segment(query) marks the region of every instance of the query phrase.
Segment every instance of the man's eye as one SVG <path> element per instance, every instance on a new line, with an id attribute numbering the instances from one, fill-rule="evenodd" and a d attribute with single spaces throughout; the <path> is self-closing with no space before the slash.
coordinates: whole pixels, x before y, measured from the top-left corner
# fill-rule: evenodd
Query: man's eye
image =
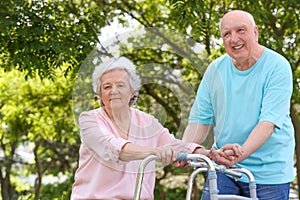
<path id="1" fill-rule="evenodd" d="M 228 37 L 229 35 L 229 33 L 225 33 L 224 32 L 223 37 Z"/>

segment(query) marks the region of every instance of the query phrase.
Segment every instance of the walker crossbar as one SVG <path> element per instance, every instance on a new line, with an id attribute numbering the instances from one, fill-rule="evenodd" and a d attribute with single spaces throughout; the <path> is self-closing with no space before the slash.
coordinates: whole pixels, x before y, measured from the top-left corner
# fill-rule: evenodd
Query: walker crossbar
<path id="1" fill-rule="evenodd" d="M 187 161 L 189 166 L 191 166 L 195 169 L 189 178 L 188 187 L 186 195 L 186 200 L 190 200 L 192 196 L 192 188 L 195 178 L 200 173 L 208 172 L 208 176 L 210 192 L 210 199 L 213 200 L 258 200 L 256 192 L 256 186 L 255 182 L 254 177 L 250 171 L 244 168 L 229 168 L 229 169 L 224 166 L 215 164 L 207 157 L 201 154 L 197 154 L 179 153 L 177 161 Z M 230 175 L 237 179 L 241 178 L 242 174 L 248 175 L 249 183 L 250 197 L 246 197 L 235 195 L 219 195 L 217 187 L 217 176 L 216 172 L 218 172 Z M 134 200 L 139 200 L 141 192 L 144 172 L 146 165 L 152 161 L 157 159 L 157 157 L 153 155 L 150 155 L 141 162 L 138 173 L 136 182 L 136 186 L 134 196 Z"/>

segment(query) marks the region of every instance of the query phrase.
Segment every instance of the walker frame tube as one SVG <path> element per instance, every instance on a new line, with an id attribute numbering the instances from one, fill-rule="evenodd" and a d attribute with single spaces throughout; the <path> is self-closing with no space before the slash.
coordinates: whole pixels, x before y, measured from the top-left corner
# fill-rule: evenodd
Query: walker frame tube
<path id="1" fill-rule="evenodd" d="M 191 175 L 189 180 L 187 192 L 186 196 L 186 200 L 190 200 L 192 196 L 192 188 L 194 181 L 195 178 L 197 174 L 205 172 L 208 172 L 208 176 L 210 192 L 210 199 L 213 200 L 258 200 L 256 192 L 256 186 L 255 182 L 254 177 L 250 171 L 244 168 L 233 168 L 227 169 L 226 167 L 219 165 L 214 166 L 214 165 L 210 159 L 200 154 L 194 154 L 180 153 L 178 157 L 179 157 L 179 160 L 184 161 L 193 160 L 189 163 L 191 164 L 189 165 L 193 167 L 202 166 L 201 168 L 196 169 Z M 246 174 L 248 176 L 249 182 L 250 198 L 236 195 L 218 195 L 217 182 L 217 178 L 216 171 L 218 171 L 221 173 L 228 174 L 233 176 L 239 179 L 242 175 L 242 173 Z M 195 160 L 197 160 L 195 159 L 204 161 L 207 165 L 207 167 L 203 167 L 204 165 L 202 164 L 197 163 L 197 161 L 192 161 Z"/>
<path id="2" fill-rule="evenodd" d="M 142 161 L 139 167 L 138 173 L 137 175 L 135 191 L 134 196 L 134 200 L 139 200 L 140 198 L 142 186 L 143 179 L 144 175 L 144 171 L 147 165 L 152 161 L 157 159 L 157 156 L 153 155 L 151 155 L 147 157 L 143 160 Z"/>
<path id="3" fill-rule="evenodd" d="M 250 171 L 244 168 L 232 168 L 228 169 L 225 167 L 220 165 L 216 165 L 207 157 L 201 154 L 197 154 L 179 153 L 177 161 L 192 161 L 188 164 L 196 169 L 193 172 L 190 176 L 188 183 L 188 186 L 186 196 L 186 200 L 190 200 L 192 196 L 192 187 L 194 183 L 195 178 L 199 173 L 208 172 L 208 176 L 210 192 L 210 199 L 213 200 L 258 200 L 256 192 L 256 186 L 255 182 L 254 177 Z M 238 178 L 242 177 L 242 173 L 246 174 L 249 180 L 250 198 L 236 195 L 218 195 L 217 182 L 217 177 L 216 173 L 217 171 L 221 173 L 228 174 Z M 139 200 L 140 198 L 145 167 L 152 161 L 158 158 L 154 155 L 150 155 L 143 160 L 140 165 L 136 181 L 136 184 L 134 196 L 134 200 Z M 199 161 L 194 160 L 200 160 L 204 161 L 207 165 L 199 164 Z"/>

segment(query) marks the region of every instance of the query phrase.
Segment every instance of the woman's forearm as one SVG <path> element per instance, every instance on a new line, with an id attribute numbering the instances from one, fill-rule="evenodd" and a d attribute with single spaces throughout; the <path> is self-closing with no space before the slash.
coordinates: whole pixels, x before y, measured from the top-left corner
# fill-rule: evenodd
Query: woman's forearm
<path id="1" fill-rule="evenodd" d="M 140 160 L 145 158 L 150 155 L 155 155 L 155 153 L 156 149 L 152 147 L 136 145 L 131 143 L 126 143 L 128 144 L 125 144 L 119 156 L 119 159 L 123 161 Z"/>

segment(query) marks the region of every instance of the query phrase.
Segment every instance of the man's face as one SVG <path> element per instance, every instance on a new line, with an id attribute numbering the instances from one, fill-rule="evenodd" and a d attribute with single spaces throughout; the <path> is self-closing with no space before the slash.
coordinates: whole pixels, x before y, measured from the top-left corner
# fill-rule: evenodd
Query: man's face
<path id="1" fill-rule="evenodd" d="M 255 53 L 254 50 L 258 43 L 258 31 L 257 27 L 253 24 L 248 16 L 243 13 L 237 12 L 230 12 L 225 15 L 222 19 L 221 24 L 221 34 L 226 52 L 235 60 L 238 62 L 243 62 L 245 59 L 249 59 Z"/>

